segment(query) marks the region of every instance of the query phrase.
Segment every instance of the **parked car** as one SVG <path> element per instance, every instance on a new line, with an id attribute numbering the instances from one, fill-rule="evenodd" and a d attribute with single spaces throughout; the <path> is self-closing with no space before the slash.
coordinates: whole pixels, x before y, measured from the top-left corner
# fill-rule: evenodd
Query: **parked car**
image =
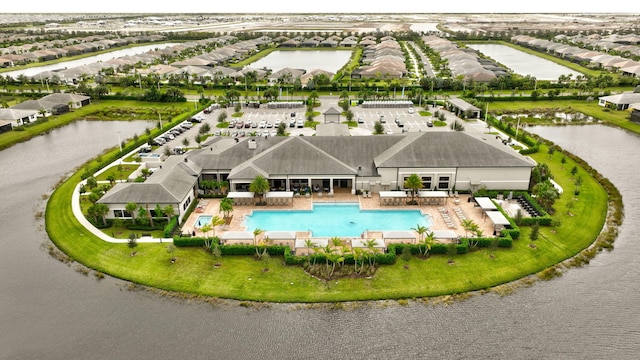
<path id="1" fill-rule="evenodd" d="M 204 117 L 201 115 L 197 115 L 191 118 L 191 120 L 192 123 L 202 123 L 200 122 L 204 121 Z"/>
<path id="2" fill-rule="evenodd" d="M 291 121 L 290 119 L 289 126 L 290 127 L 296 127 L 296 119 L 292 119 Z"/>
<path id="3" fill-rule="evenodd" d="M 259 126 L 258 122 L 252 121 L 251 124 L 251 128 L 258 128 L 258 124 Z"/>
<path id="4" fill-rule="evenodd" d="M 432 121 L 427 121 L 427 127 L 433 127 L 434 125 Z"/>
<path id="5" fill-rule="evenodd" d="M 298 119 L 296 123 L 298 128 L 303 128 L 304 126 L 304 120 L 302 119 Z"/>
<path id="6" fill-rule="evenodd" d="M 185 121 L 179 125 L 182 126 L 180 127 L 187 129 L 189 129 L 193 127 L 193 124 L 191 122 Z"/>
<path id="7" fill-rule="evenodd" d="M 382 124 L 386 123 L 386 121 L 384 115 L 380 115 L 380 123 Z"/>
<path id="8" fill-rule="evenodd" d="M 269 122 L 267 122 L 266 127 L 269 128 L 273 128 L 273 123 Z"/>
<path id="9" fill-rule="evenodd" d="M 410 114 L 414 114 L 415 110 L 412 106 L 411 108 L 408 109 L 408 113 Z"/>
<path id="10" fill-rule="evenodd" d="M 259 128 L 265 128 L 267 123 L 265 120 L 262 120 L 259 124 Z"/>
<path id="11" fill-rule="evenodd" d="M 240 121 L 236 123 L 236 128 L 238 129 L 242 129 L 244 127 L 244 123 L 241 121 Z"/>
<path id="12" fill-rule="evenodd" d="M 156 137 L 152 142 L 153 146 L 154 145 L 160 146 L 166 143 L 166 141 L 165 139 L 161 137 Z"/>
<path id="13" fill-rule="evenodd" d="M 365 122 L 364 121 L 360 116 L 357 120 L 357 123 L 361 124 Z"/>
<path id="14" fill-rule="evenodd" d="M 172 153 L 175 155 L 180 155 L 185 153 L 187 149 L 182 146 L 177 146 L 172 149 Z"/>
<path id="15" fill-rule="evenodd" d="M 398 127 L 403 128 L 404 126 L 403 122 L 399 120 L 396 122 L 396 123 Z"/>

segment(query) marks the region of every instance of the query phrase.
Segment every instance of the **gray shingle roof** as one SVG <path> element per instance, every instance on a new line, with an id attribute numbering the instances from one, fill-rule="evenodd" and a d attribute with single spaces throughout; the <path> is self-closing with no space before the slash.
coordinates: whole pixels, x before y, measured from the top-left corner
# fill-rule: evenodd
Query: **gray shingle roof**
<path id="1" fill-rule="evenodd" d="M 205 170 L 230 170 L 231 177 L 246 179 L 252 177 L 250 172 L 269 176 L 298 174 L 313 175 L 334 175 L 345 174 L 363 176 L 377 176 L 377 168 L 401 167 L 412 168 L 457 167 L 531 167 L 535 165 L 532 160 L 522 156 L 504 145 L 464 132 L 425 132 L 400 135 L 350 137 L 339 136 L 289 137 L 257 138 L 257 149 L 251 150 L 242 142 L 218 154 L 207 149 L 189 154 L 191 159 Z"/>
<path id="2" fill-rule="evenodd" d="M 191 161 L 185 161 L 185 156 L 171 156 L 165 162 L 162 169 L 158 170 L 154 173 L 143 183 L 118 183 L 106 194 L 98 202 L 108 204 L 133 202 L 140 204 L 173 204 L 181 202 L 189 193 L 194 187 L 197 181 L 197 175 L 201 173 L 201 168 Z"/>

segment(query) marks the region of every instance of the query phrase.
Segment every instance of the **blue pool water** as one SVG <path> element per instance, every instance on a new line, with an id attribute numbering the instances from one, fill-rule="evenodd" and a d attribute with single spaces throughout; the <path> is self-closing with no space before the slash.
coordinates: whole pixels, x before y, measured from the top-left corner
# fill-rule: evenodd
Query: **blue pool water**
<path id="1" fill-rule="evenodd" d="M 428 227 L 432 224 L 430 217 L 422 214 L 419 210 L 360 210 L 358 203 L 327 204 L 315 203 L 312 211 L 287 211 L 255 210 L 252 215 L 245 217 L 244 224 L 248 232 L 258 228 L 269 231 L 304 231 L 311 230 L 314 237 L 331 237 L 335 236 L 346 237 L 358 237 L 366 230 L 409 230 L 417 225 Z"/>
<path id="2" fill-rule="evenodd" d="M 212 216 L 210 215 L 199 215 L 194 225 L 194 227 L 199 228 L 205 225 L 210 223 L 212 219 Z"/>

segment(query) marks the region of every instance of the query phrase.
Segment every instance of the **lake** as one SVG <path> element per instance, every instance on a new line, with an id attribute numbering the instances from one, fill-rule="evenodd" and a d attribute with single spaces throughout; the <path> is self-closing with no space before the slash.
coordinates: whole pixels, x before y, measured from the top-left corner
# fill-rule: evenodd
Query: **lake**
<path id="1" fill-rule="evenodd" d="M 310 50 L 308 51 L 295 50 L 291 51 L 274 51 L 263 58 L 249 65 L 250 67 L 259 69 L 264 68 L 271 69 L 274 73 L 284 68 L 303 69 L 308 72 L 312 70 L 319 69 L 335 73 L 345 65 L 351 57 L 352 51 L 348 50 Z"/>
<path id="2" fill-rule="evenodd" d="M 203 301 L 158 295 L 109 276 L 99 281 L 92 274 L 84 275 L 77 264 L 59 262 L 48 254 L 48 240 L 40 214 L 46 205 L 46 196 L 60 179 L 105 148 L 116 146 L 118 130 L 125 136 L 142 133 L 149 124 L 140 122 L 94 122 L 80 121 L 0 152 L 1 178 L 0 225 L 2 229 L 0 259 L 0 359 L 45 359 L 49 360 L 122 359 L 334 359 L 338 358 L 405 359 L 635 359 L 640 351 L 640 248 L 636 243 L 640 230 L 640 193 L 637 189 L 640 137 L 611 127 L 596 125 L 530 129 L 581 156 L 615 184 L 622 193 L 626 215 L 613 251 L 600 253 L 586 266 L 569 270 L 561 277 L 502 296 L 490 293 L 458 302 L 436 304 L 409 300 L 405 306 L 394 302 L 376 302 L 330 307 L 318 307 L 294 304 L 262 304 L 246 307 L 235 302 L 218 299 Z"/>
<path id="3" fill-rule="evenodd" d="M 74 60 L 66 61 L 54 64 L 40 66 L 19 70 L 11 71 L 0 73 L 3 76 L 10 76 L 14 78 L 24 74 L 26 76 L 30 77 L 45 71 L 53 71 L 85 65 L 97 62 L 104 62 L 115 58 L 140 54 L 156 49 L 161 49 L 176 45 L 176 43 L 160 43 L 158 44 L 146 45 L 116 50 L 109 52 Z"/>
<path id="4" fill-rule="evenodd" d="M 553 62 L 504 45 L 494 44 L 467 44 L 468 47 L 478 51 L 487 56 L 511 69 L 516 73 L 524 76 L 529 75 L 539 80 L 557 80 L 562 75 L 571 75 L 574 77 L 582 74 L 568 68 Z"/>

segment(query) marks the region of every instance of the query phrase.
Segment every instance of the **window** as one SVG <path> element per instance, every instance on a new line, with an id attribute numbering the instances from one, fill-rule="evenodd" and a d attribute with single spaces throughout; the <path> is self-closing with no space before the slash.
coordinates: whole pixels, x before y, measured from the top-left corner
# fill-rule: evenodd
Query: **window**
<path id="1" fill-rule="evenodd" d="M 441 189 L 449 189 L 449 181 L 450 177 L 448 176 L 440 176 L 438 182 L 438 188 Z"/>
<path id="2" fill-rule="evenodd" d="M 426 189 L 431 189 L 432 187 L 432 177 L 430 176 L 424 176 L 420 179 L 422 180 L 423 188 Z"/>
<path id="3" fill-rule="evenodd" d="M 113 210 L 114 216 L 116 218 L 130 218 L 131 216 L 131 214 L 125 210 Z"/>

